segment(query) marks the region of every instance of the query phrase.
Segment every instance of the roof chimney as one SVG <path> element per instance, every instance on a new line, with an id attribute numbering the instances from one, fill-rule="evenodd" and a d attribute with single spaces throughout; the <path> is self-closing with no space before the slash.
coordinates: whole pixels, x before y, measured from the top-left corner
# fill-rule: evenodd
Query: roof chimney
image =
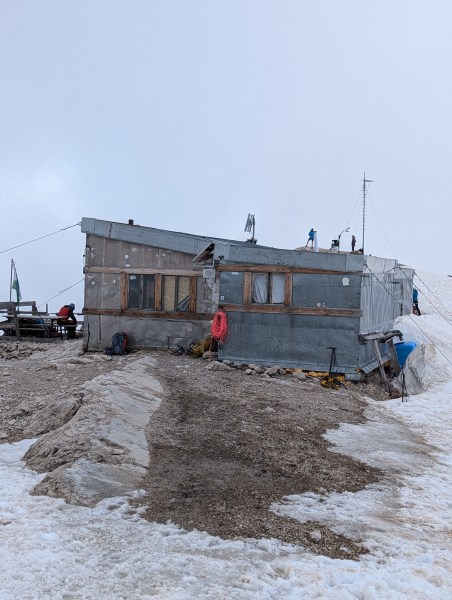
<path id="1" fill-rule="evenodd" d="M 133 219 L 129 219 L 128 222 L 129 225 L 134 225 L 134 221 Z"/>

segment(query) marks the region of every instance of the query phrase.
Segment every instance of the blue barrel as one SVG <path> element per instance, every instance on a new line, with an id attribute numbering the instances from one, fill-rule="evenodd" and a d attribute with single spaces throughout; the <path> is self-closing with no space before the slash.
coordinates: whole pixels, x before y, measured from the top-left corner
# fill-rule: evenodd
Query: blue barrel
<path id="1" fill-rule="evenodd" d="M 416 346 L 416 342 L 400 342 L 394 344 L 398 358 L 401 368 L 403 368 L 407 359 L 408 355 L 413 351 Z"/>

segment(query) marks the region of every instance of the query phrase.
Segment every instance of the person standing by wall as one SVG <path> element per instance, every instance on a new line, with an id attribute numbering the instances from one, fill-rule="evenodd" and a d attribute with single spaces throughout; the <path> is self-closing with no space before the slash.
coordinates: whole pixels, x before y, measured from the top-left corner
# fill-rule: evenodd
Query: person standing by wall
<path id="1" fill-rule="evenodd" d="M 421 314 L 418 303 L 418 290 L 415 288 L 413 288 L 413 313 L 419 316 L 421 315 Z"/>
<path id="2" fill-rule="evenodd" d="M 353 253 L 355 251 L 356 239 L 355 235 L 352 235 L 351 242 L 351 247 Z"/>

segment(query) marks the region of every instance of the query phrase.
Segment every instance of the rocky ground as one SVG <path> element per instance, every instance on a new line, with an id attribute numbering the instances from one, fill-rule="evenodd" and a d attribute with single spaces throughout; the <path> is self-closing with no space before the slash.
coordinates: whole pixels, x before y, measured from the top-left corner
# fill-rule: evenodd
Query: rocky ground
<path id="1" fill-rule="evenodd" d="M 267 374 L 258 368 L 232 368 L 219 363 L 161 352 L 139 352 L 120 357 L 83 353 L 80 340 L 49 344 L 0 343 L 0 442 L 11 442 L 26 438 L 38 439 L 26 455 L 27 465 L 45 475 L 34 493 L 63 497 L 68 502 L 92 505 L 103 497 L 122 495 L 140 487 L 145 492 L 133 502 L 146 508 L 147 519 L 160 522 L 172 521 L 187 529 L 198 529 L 225 538 L 248 537 L 269 537 L 309 547 L 312 551 L 334 557 L 355 558 L 363 551 L 358 540 L 350 540 L 315 522 L 303 523 L 278 515 L 270 509 L 273 503 L 283 502 L 285 496 L 307 492 L 356 491 L 379 479 L 382 473 L 333 450 L 322 434 L 342 423 L 362 423 L 366 397 L 382 400 L 387 397 L 377 380 L 331 389 L 321 387 L 319 378 L 274 369 Z"/>

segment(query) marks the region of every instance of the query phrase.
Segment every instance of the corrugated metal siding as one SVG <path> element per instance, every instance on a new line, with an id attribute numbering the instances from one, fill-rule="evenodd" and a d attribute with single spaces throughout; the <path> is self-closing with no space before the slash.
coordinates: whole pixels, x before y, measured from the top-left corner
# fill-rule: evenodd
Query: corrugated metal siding
<path id="1" fill-rule="evenodd" d="M 228 325 L 229 333 L 227 342 L 220 348 L 219 355 L 221 359 L 228 359 L 238 362 L 262 364 L 268 366 L 277 365 L 308 370 L 328 370 L 331 350 L 326 349 L 331 346 L 337 347 L 337 362 L 341 367 L 340 372 L 355 372 L 358 362 L 359 352 L 358 335 L 359 319 L 354 318 L 277 314 L 251 313 L 235 313 L 228 313 Z"/>
<path id="2" fill-rule="evenodd" d="M 373 274 L 364 274 L 361 295 L 361 302 L 362 314 L 360 328 L 360 334 L 371 333 L 380 331 L 385 332 L 392 329 L 394 319 L 400 315 L 402 290 L 399 281 L 395 280 L 393 271 L 388 273 Z"/>

